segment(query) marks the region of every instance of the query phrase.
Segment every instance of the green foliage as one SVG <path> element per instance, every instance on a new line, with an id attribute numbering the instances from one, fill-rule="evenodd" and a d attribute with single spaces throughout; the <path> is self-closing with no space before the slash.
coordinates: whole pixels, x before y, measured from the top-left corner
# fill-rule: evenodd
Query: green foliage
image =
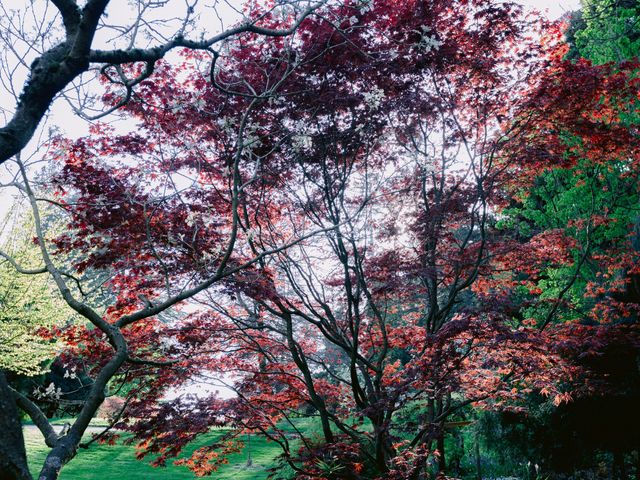
<path id="1" fill-rule="evenodd" d="M 604 162 L 587 149 L 579 140 L 566 134 L 562 140 L 568 153 L 582 151 L 582 157 L 573 168 L 558 168 L 540 174 L 531 188 L 519 194 L 521 201 L 506 211 L 500 226 L 512 230 L 520 239 L 528 239 L 542 232 L 554 230 L 562 231 L 565 236 L 575 240 L 575 247 L 572 251 L 573 262 L 551 264 L 543 270 L 536 281 L 540 301 L 523 310 L 523 317 L 541 319 L 554 307 L 543 301 L 561 298 L 570 306 L 555 313 L 558 320 L 584 318 L 597 300 L 594 294 L 607 275 L 623 275 L 624 271 L 604 273 L 603 268 L 613 263 L 613 256 L 606 262 L 597 262 L 604 256 L 628 247 L 629 235 L 640 223 L 640 197 L 633 160 L 628 158 Z M 640 3 L 634 0 L 583 0 L 581 12 L 574 13 L 565 35 L 571 47 L 567 57 L 571 59 L 584 58 L 598 64 L 610 62 L 619 63 L 636 57 L 640 52 Z M 640 107 L 637 100 L 628 99 L 621 103 L 625 106 L 616 109 L 613 121 L 624 128 L 635 129 L 640 123 Z M 617 102 L 603 98 L 600 105 L 605 109 Z M 528 289 L 523 288 L 517 293 L 521 301 L 528 297 Z M 592 295 L 584 295 L 590 285 Z"/>
<path id="2" fill-rule="evenodd" d="M 565 236 L 575 240 L 575 246 L 571 251 L 572 263 L 552 262 L 539 275 L 535 285 L 541 290 L 539 299 L 553 299 L 558 297 L 574 276 L 582 256 L 586 254 L 586 261 L 581 265 L 580 272 L 564 297 L 573 307 L 573 312 L 566 312 L 572 319 L 581 316 L 593 306 L 594 298 L 584 295 L 588 282 L 598 282 L 600 267 L 593 259 L 619 248 L 623 248 L 628 239 L 629 233 L 639 216 L 640 196 L 637 187 L 637 177 L 628 174 L 628 165 L 623 161 L 599 165 L 590 160 L 582 160 L 572 169 L 553 169 L 540 175 L 533 186 L 522 198 L 521 202 L 504 211 L 505 217 L 499 224 L 501 228 L 510 229 L 522 238 L 528 238 L 545 231 L 562 230 Z M 525 318 L 542 318 L 549 307 L 542 302 L 524 310 Z M 528 293 L 527 288 L 518 292 L 525 297 Z"/>
<path id="3" fill-rule="evenodd" d="M 522 305 L 529 299 L 531 305 L 521 310 L 522 318 L 544 319 L 562 295 L 563 301 L 554 318 L 556 322 L 578 319 L 591 322 L 607 321 L 594 306 L 599 302 L 621 297 L 621 289 L 606 289 L 607 282 L 624 281 L 628 275 L 629 264 L 617 260 L 639 248 L 640 216 L 640 194 L 637 171 L 632 154 L 604 160 L 571 138 L 563 138 L 565 148 L 582 156 L 572 168 L 558 168 L 540 173 L 530 188 L 519 193 L 499 225 L 523 243 L 544 232 L 558 231 L 573 241 L 568 262 L 552 259 L 532 276 L 536 294 L 524 287 L 514 293 L 513 304 Z M 535 478 L 530 466 L 538 464 L 541 472 L 556 472 L 574 478 L 581 478 L 580 469 L 590 469 L 589 477 L 601 474 L 612 478 L 607 469 L 618 454 L 621 458 L 638 444 L 638 385 L 636 371 L 637 354 L 633 351 L 625 353 L 630 360 L 624 364 L 625 352 L 620 346 L 610 345 L 608 354 L 598 353 L 598 360 L 589 360 L 589 366 L 609 381 L 615 378 L 624 385 L 619 394 L 587 395 L 556 407 L 546 399 L 534 393 L 527 400 L 527 414 L 482 412 L 477 426 L 483 460 L 483 474 L 502 475 L 517 475 L 521 478 Z M 635 0 L 584 0 L 582 11 L 573 16 L 566 35 L 571 47 L 567 57 L 572 60 L 582 57 L 596 64 L 625 62 L 640 54 L 640 4 Z M 635 132 L 640 122 L 638 103 L 632 99 L 623 103 L 610 118 L 613 123 Z M 611 322 L 637 322 L 637 314 L 628 319 L 613 315 Z M 602 98 L 603 109 L 618 102 Z M 619 377 L 614 377 L 616 362 L 621 364 Z M 527 465 L 529 470 L 517 471 Z"/>
<path id="4" fill-rule="evenodd" d="M 581 57 L 590 59 L 596 64 L 601 64 L 609 62 L 618 62 L 638 56 L 640 52 L 640 4 L 634 0 L 583 0 L 583 7 L 581 12 L 574 17 L 567 36 L 572 45 L 570 57 Z"/>
<path id="5" fill-rule="evenodd" d="M 0 265 L 0 368 L 22 375 L 32 376 L 42 373 L 42 365 L 56 355 L 57 344 L 38 335 L 39 329 L 61 324 L 70 318 L 69 311 L 57 295 L 45 274 L 25 275 L 18 273 L 8 260 L 4 260 Z M 39 267 L 39 257 L 37 248 L 30 240 L 31 220 L 15 207 L 8 215 L 4 223 L 9 230 L 5 233 L 2 251 L 10 256 L 23 268 L 33 269 Z"/>

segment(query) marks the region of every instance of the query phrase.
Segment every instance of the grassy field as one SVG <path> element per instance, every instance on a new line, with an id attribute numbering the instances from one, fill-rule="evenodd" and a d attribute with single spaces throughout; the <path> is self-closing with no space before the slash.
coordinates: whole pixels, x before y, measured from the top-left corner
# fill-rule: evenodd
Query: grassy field
<path id="1" fill-rule="evenodd" d="M 113 446 L 92 444 L 89 449 L 79 451 L 78 455 L 62 471 L 60 480 L 124 479 L 131 480 L 179 480 L 197 478 L 186 467 L 170 464 L 165 468 L 155 468 L 150 465 L 148 460 L 139 461 L 135 459 L 135 450 L 134 446 L 117 445 Z M 267 469 L 274 465 L 274 459 L 280 452 L 278 445 L 252 435 L 250 442 L 250 451 L 253 465 L 247 468 L 248 448 L 229 457 L 229 464 L 223 466 L 212 476 L 216 479 L 241 480 L 265 479 L 268 474 Z M 24 431 L 31 472 L 37 475 L 48 450 L 39 431 L 35 428 L 27 426 Z M 213 432 L 193 446 L 191 450 L 219 438 L 224 432 L 220 430 Z"/>

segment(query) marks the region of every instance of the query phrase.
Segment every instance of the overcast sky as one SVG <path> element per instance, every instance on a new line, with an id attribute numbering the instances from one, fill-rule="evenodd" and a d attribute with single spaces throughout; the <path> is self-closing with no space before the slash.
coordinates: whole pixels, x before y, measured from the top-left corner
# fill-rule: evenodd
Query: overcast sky
<path id="1" fill-rule="evenodd" d="M 520 3 L 524 5 L 530 6 L 541 11 L 547 10 L 549 18 L 554 19 L 559 17 L 565 12 L 579 9 L 580 4 L 580 0 L 560 0 L 556 1 L 540 0 L 519 0 Z"/>

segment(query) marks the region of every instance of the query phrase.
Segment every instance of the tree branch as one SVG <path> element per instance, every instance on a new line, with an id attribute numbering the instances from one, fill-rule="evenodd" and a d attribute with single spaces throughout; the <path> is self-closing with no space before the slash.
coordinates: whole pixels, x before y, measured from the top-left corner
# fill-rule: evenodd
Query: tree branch
<path id="1" fill-rule="evenodd" d="M 90 0 L 80 12 L 74 0 L 54 0 L 54 4 L 61 13 L 67 36 L 65 41 L 51 48 L 38 57 L 31 65 L 28 79 L 20 96 L 13 117 L 4 127 L 0 128 L 0 164 L 17 154 L 27 145 L 56 96 L 79 75 L 88 70 L 91 63 L 98 63 L 114 65 L 136 62 L 147 62 L 147 72 L 153 71 L 153 64 L 171 50 L 180 47 L 201 50 L 209 50 L 212 45 L 242 33 L 251 33 L 273 37 L 282 37 L 292 34 L 307 17 L 324 4 L 326 0 L 322 0 L 306 8 L 289 28 L 281 29 L 270 29 L 248 22 L 229 29 L 208 39 L 198 41 L 185 39 L 182 34 L 183 28 L 179 29 L 173 38 L 163 44 L 143 49 L 92 50 L 91 46 L 101 17 L 110 0 Z M 138 83 L 146 74 L 141 77 L 133 80 L 129 88 Z"/>
<path id="2" fill-rule="evenodd" d="M 27 413 L 38 429 L 40 430 L 44 437 L 46 445 L 51 448 L 55 447 L 59 439 L 48 419 L 37 405 L 21 393 L 9 386 L 13 393 L 17 405 L 26 413 Z"/>

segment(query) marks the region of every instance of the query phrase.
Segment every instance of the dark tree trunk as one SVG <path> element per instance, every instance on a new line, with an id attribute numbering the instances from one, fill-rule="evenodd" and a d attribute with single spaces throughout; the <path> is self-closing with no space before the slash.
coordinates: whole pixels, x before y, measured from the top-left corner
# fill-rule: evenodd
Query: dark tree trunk
<path id="1" fill-rule="evenodd" d="M 77 451 L 77 447 L 78 439 L 63 437 L 47 456 L 38 478 L 40 480 L 57 480 L 61 470 L 75 455 Z"/>
<path id="2" fill-rule="evenodd" d="M 438 435 L 436 439 L 436 447 L 439 452 L 438 463 L 438 473 L 445 473 L 446 469 L 445 441 L 444 417 L 440 423 Z M 438 417 L 441 417 L 444 409 L 444 401 L 442 397 L 436 398 L 436 413 Z"/>
<path id="3" fill-rule="evenodd" d="M 444 430 L 442 430 L 437 438 L 437 448 L 439 452 L 438 463 L 438 471 L 443 474 L 446 470 L 445 446 L 444 440 L 445 440 L 444 434 Z"/>
<path id="4" fill-rule="evenodd" d="M 12 391 L 9 388 L 4 372 L 0 369 L 0 480 L 32 480 L 27 464 L 26 454 L 21 421 Z"/>
<path id="5" fill-rule="evenodd" d="M 624 454 L 617 449 L 613 454 L 613 478 L 621 480 L 626 480 L 626 474 L 625 467 Z"/>
<path id="6" fill-rule="evenodd" d="M 455 451 L 450 455 L 449 464 L 449 468 L 450 472 L 459 477 L 461 474 L 461 467 L 462 455 L 465 450 L 464 438 L 461 434 L 459 429 L 456 428 L 452 434 L 454 440 L 455 446 Z"/>

